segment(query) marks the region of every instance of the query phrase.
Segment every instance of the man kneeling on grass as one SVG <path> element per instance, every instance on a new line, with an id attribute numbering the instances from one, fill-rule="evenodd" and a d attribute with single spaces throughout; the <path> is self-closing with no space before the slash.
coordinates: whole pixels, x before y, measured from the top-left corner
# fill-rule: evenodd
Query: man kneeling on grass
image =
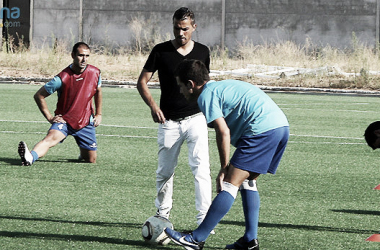
<path id="1" fill-rule="evenodd" d="M 202 62 L 195 60 L 185 60 L 179 66 L 176 73 L 176 77 L 182 93 L 188 101 L 197 101 L 200 108 L 206 118 L 208 125 L 216 130 L 216 138 L 220 159 L 221 168 L 216 180 L 218 194 L 213 201 L 203 222 L 192 232 L 188 234 L 178 232 L 169 228 L 165 229 L 166 234 L 176 243 L 187 249 L 202 249 L 205 241 L 213 229 L 230 209 L 239 191 L 241 192 L 246 227 L 244 235 L 234 243 L 226 246 L 226 249 L 259 249 L 257 235 L 260 200 L 256 184 L 256 180 L 260 174 L 275 173 L 286 147 L 289 135 L 289 126 L 286 116 L 270 97 L 261 90 L 250 83 L 234 80 L 210 81 L 208 71 Z M 237 148 L 230 161 L 230 144 Z"/>
<path id="2" fill-rule="evenodd" d="M 47 120 L 52 124 L 46 136 L 34 146 L 33 150 L 30 152 L 25 142 L 21 141 L 18 147 L 18 152 L 21 159 L 22 165 L 28 166 L 32 165 L 35 161 L 46 154 L 50 148 L 63 141 L 68 135 L 72 135 L 75 139 L 80 149 L 80 154 L 79 159 L 91 163 L 95 163 L 97 156 L 97 143 L 95 133 L 95 128 L 101 123 L 102 117 L 102 102 L 101 79 L 100 70 L 94 66 L 87 63 L 90 55 L 90 48 L 85 42 L 79 42 L 74 45 L 71 55 L 74 62 L 66 68 L 35 93 L 34 98 L 41 112 Z M 58 91 L 58 101 L 54 116 L 49 110 L 45 98 Z M 95 105 L 95 111 L 93 107 L 92 99 L 94 99 Z"/>

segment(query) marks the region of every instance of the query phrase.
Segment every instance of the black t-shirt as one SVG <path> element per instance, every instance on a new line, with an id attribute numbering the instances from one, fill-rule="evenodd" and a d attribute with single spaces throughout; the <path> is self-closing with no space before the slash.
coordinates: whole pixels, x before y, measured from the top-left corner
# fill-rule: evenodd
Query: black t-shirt
<path id="1" fill-rule="evenodd" d="M 205 46 L 195 41 L 193 50 L 185 56 L 182 55 L 176 50 L 170 40 L 156 45 L 151 52 L 145 64 L 144 69 L 150 72 L 158 71 L 158 75 L 160 83 L 161 92 L 160 107 L 164 114 L 166 119 L 177 119 L 192 115 L 200 111 L 196 102 L 189 103 L 181 93 L 178 85 L 174 76 L 174 73 L 178 65 L 185 59 L 195 59 L 203 61 L 209 71 L 210 59 L 209 49 Z"/>

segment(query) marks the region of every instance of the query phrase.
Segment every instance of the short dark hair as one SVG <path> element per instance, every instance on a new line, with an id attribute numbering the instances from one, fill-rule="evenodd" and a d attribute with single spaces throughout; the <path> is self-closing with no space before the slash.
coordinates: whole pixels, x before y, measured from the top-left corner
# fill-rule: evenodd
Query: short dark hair
<path id="1" fill-rule="evenodd" d="M 189 18 L 191 20 L 191 24 L 194 25 L 195 23 L 195 16 L 193 12 L 193 11 L 186 7 L 182 7 L 175 11 L 175 12 L 172 19 L 173 19 L 174 22 L 174 19 L 181 20 L 183 20 L 187 18 Z"/>
<path id="2" fill-rule="evenodd" d="M 199 60 L 190 59 L 186 59 L 180 63 L 175 72 L 175 76 L 180 78 L 181 82 L 186 83 L 190 80 L 195 81 L 196 85 L 200 86 L 209 81 L 210 79 L 208 70 L 203 62 Z"/>
<path id="3" fill-rule="evenodd" d="M 79 42 L 77 43 L 73 46 L 72 53 L 75 55 L 77 52 L 78 48 L 83 46 L 86 47 L 87 47 L 87 49 L 91 50 L 88 44 L 87 44 L 83 42 Z"/>
<path id="4" fill-rule="evenodd" d="M 374 151 L 376 148 L 374 145 L 374 144 L 378 138 L 378 137 L 375 133 L 375 131 L 380 129 L 380 121 L 376 121 L 372 123 L 366 128 L 364 135 L 366 141 L 369 147 L 370 146 Z"/>

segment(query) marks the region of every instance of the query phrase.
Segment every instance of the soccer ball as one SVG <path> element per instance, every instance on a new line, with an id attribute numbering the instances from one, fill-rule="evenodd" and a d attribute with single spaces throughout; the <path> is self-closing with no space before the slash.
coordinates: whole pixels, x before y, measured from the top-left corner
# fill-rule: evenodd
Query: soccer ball
<path id="1" fill-rule="evenodd" d="M 156 215 L 147 219 L 144 223 L 142 227 L 142 236 L 146 242 L 153 244 L 166 245 L 170 242 L 170 237 L 169 239 L 164 231 L 166 227 L 173 229 L 173 226 L 171 222 L 167 219 L 163 217 Z"/>

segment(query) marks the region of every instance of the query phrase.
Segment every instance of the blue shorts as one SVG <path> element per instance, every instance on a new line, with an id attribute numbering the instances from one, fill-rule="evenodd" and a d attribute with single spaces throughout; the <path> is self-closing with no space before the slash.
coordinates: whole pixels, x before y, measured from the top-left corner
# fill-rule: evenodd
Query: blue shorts
<path id="1" fill-rule="evenodd" d="M 286 147 L 289 136 L 289 127 L 281 127 L 260 134 L 249 137 L 244 137 L 240 138 L 237 144 L 237 147 L 230 161 L 231 164 L 237 168 L 253 173 L 265 174 L 268 173 L 275 174 L 278 166 Z"/>
<path id="2" fill-rule="evenodd" d="M 61 132 L 67 137 L 68 135 L 72 135 L 75 139 L 77 144 L 80 148 L 86 149 L 92 151 L 96 151 L 97 149 L 97 142 L 96 138 L 95 127 L 93 122 L 90 122 L 88 125 L 83 128 L 79 130 L 74 130 L 71 126 L 66 123 L 53 123 L 49 130 L 57 130 Z"/>

